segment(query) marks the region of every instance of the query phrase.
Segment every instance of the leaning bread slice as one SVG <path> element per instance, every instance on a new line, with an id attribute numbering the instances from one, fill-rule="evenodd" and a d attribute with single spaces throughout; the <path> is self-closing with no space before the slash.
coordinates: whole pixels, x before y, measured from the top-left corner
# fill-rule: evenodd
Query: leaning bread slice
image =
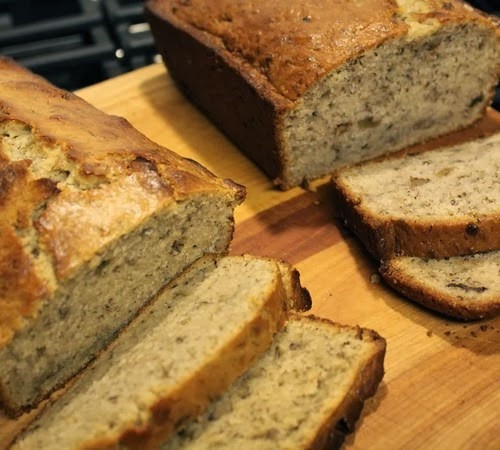
<path id="1" fill-rule="evenodd" d="M 73 94 L 59 89 L 7 59 L 0 57 L 0 403 L 14 415 L 36 403 L 84 367 L 136 314 L 138 310 L 156 294 L 158 290 L 191 263 L 207 253 L 219 253 L 227 250 L 233 233 L 233 210 L 244 197 L 244 188 L 218 178 L 196 163 L 186 159 L 152 142 L 132 127 L 125 119 L 103 113 Z"/>
<path id="2" fill-rule="evenodd" d="M 374 394 L 383 375 L 383 363 L 385 351 L 385 341 L 374 332 L 364 329 L 341 326 L 325 320 L 295 315 L 277 335 L 271 348 L 257 360 L 253 367 L 241 377 L 218 399 L 210 406 L 205 414 L 181 428 L 162 448 L 163 450 L 186 449 L 290 449 L 331 448 L 340 446 L 345 433 L 352 432 L 365 399 Z"/>
<path id="3" fill-rule="evenodd" d="M 210 400 L 219 394 L 249 366 L 257 355 L 268 348 L 275 332 L 283 325 L 287 290 L 295 295 L 301 296 L 303 290 L 289 287 L 284 288 L 278 266 L 275 261 L 246 256 L 242 257 L 206 258 L 196 263 L 180 277 L 172 282 L 134 321 L 82 376 L 66 394 L 47 409 L 43 415 L 16 441 L 15 449 L 146 448 L 153 447 L 171 433 L 180 421 L 200 413 Z"/>
<path id="4" fill-rule="evenodd" d="M 365 163 L 339 171 L 333 176 L 334 196 L 338 213 L 360 238 L 368 249 L 376 258 L 385 259 L 398 255 L 439 258 L 469 254 L 500 249 L 500 190 L 498 186 L 498 175 L 500 171 L 500 133 L 490 137 L 446 148 Z"/>
<path id="5" fill-rule="evenodd" d="M 443 259 L 426 259 L 414 257 L 398 257 L 385 262 L 381 267 L 380 272 L 389 285 L 405 296 L 429 308 L 453 317 L 466 320 L 479 319 L 500 313 L 500 251 Z"/>

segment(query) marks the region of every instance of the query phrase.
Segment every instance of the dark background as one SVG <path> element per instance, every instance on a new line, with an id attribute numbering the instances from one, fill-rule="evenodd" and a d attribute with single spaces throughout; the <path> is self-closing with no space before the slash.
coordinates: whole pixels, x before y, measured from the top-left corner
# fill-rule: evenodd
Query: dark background
<path id="1" fill-rule="evenodd" d="M 70 90 L 74 90 L 161 60 L 155 51 L 153 39 L 143 17 L 143 0 L 0 0 L 0 53 L 12 57 L 35 72 L 41 74 L 60 87 Z M 469 3 L 485 11 L 498 14 L 500 10 L 500 0 L 476 0 Z M 497 89 L 495 107 L 500 110 L 500 90 Z"/>
<path id="2" fill-rule="evenodd" d="M 74 90 L 152 63 L 156 54 L 152 37 L 143 17 L 143 0 L 0 0 L 0 53 L 12 57 L 35 72 L 44 76 L 59 86 L 69 90 Z"/>

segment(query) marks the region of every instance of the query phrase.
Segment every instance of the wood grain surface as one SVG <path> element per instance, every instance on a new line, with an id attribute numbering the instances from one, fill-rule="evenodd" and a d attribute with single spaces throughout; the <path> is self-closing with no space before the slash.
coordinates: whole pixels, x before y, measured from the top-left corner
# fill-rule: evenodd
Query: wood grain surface
<path id="1" fill-rule="evenodd" d="M 500 318 L 470 323 L 460 323 L 433 313 L 399 296 L 378 281 L 376 263 L 366 254 L 357 240 L 334 219 L 334 212 L 329 200 L 328 178 L 314 182 L 308 190 L 298 188 L 285 192 L 280 191 L 198 111 L 180 94 L 162 66 L 154 65 L 80 91 L 81 96 L 106 112 L 123 116 L 150 138 L 180 154 L 197 160 L 221 177 L 230 178 L 248 187 L 247 201 L 236 212 L 236 230 L 231 252 L 275 256 L 295 264 L 301 273 L 303 283 L 312 293 L 314 314 L 343 323 L 376 329 L 387 341 L 386 374 L 375 397 L 367 402 L 354 434 L 346 439 L 345 449 L 500 449 Z M 425 148 L 469 139 L 500 130 L 500 114 L 490 109 L 485 118 L 473 127 L 427 144 Z M 15 421 L 0 416 L 0 448 L 5 448 L 19 430 L 33 419 L 34 412 Z"/>

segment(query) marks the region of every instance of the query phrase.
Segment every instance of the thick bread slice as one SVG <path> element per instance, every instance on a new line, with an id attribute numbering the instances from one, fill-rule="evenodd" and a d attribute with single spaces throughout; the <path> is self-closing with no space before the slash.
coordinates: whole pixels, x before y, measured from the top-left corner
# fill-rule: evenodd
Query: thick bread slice
<path id="1" fill-rule="evenodd" d="M 480 118 L 493 96 L 500 72 L 500 34 L 496 20 L 479 13 L 461 0 L 440 1 L 436 0 L 272 0 L 235 1 L 231 0 L 147 0 L 146 13 L 158 48 L 171 75 L 185 94 L 195 103 L 280 186 L 286 189 L 329 173 L 342 166 L 373 158 L 466 126 Z"/>
<path id="2" fill-rule="evenodd" d="M 498 186 L 498 175 L 500 171 L 500 133 L 486 138 L 446 148 L 370 162 L 340 170 L 333 175 L 334 198 L 338 214 L 359 237 L 370 252 L 378 259 L 389 259 L 398 255 L 440 258 L 500 249 L 500 190 Z"/>
<path id="3" fill-rule="evenodd" d="M 256 361 L 252 368 L 241 377 L 195 421 L 189 422 L 171 439 L 163 446 L 162 450 L 193 449 L 250 449 L 255 450 L 294 449 L 330 449 L 340 446 L 346 433 L 352 432 L 365 400 L 374 394 L 383 376 L 383 363 L 385 352 L 385 340 L 370 330 L 342 326 L 325 320 L 295 315 L 276 337 L 270 349 Z"/>
<path id="4" fill-rule="evenodd" d="M 244 198 L 244 189 L 231 182 L 219 179 L 195 162 L 185 159 L 147 139 L 122 118 L 105 114 L 71 93 L 59 89 L 5 58 L 0 58 L 0 402 L 13 415 L 36 403 L 76 373 L 96 355 L 159 289 L 187 266 L 204 254 L 226 252 L 233 233 L 233 209 Z"/>
<path id="5" fill-rule="evenodd" d="M 205 406 L 248 368 L 256 356 L 268 348 L 276 331 L 283 325 L 286 309 L 286 291 L 301 297 L 304 291 L 297 286 L 284 288 L 277 263 L 271 260 L 245 256 L 241 257 L 206 258 L 196 263 L 166 288 L 122 333 L 116 340 L 77 381 L 62 398 L 49 407 L 18 439 L 13 449 L 35 449 L 134 448 L 141 449 L 154 448 L 170 434 L 180 422 L 201 413 Z M 300 298 L 295 298 L 295 304 L 301 304 Z"/>
<path id="6" fill-rule="evenodd" d="M 481 319 L 486 317 L 493 316 L 500 313 L 500 251 L 437 260 L 412 257 L 399 257 L 386 261 L 381 267 L 380 272 L 388 284 L 408 298 L 434 310 L 453 317 L 465 320 Z"/>

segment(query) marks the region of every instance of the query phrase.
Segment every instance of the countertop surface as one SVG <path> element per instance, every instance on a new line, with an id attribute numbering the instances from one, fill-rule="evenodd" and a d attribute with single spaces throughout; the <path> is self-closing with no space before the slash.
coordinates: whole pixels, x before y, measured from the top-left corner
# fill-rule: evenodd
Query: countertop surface
<path id="1" fill-rule="evenodd" d="M 433 313 L 395 294 L 378 279 L 376 262 L 369 257 L 356 239 L 335 220 L 327 178 L 315 182 L 306 190 L 298 188 L 285 192 L 277 190 L 258 168 L 242 154 L 194 107 L 180 94 L 162 65 L 154 65 L 82 90 L 78 94 L 106 112 L 126 117 L 133 125 L 153 140 L 183 155 L 197 160 L 221 177 L 230 178 L 247 187 L 247 199 L 236 211 L 236 231 L 231 253 L 249 253 L 278 257 L 293 263 L 300 271 L 303 284 L 309 289 L 313 299 L 312 313 L 342 323 L 374 329 L 387 340 L 386 373 L 376 395 L 366 403 L 355 432 L 346 439 L 345 449 L 500 449 L 500 318 L 467 323 L 458 322 Z M 432 142 L 427 147 L 465 140 L 500 130 L 500 114 L 490 109 L 485 118 L 471 128 Z M 14 421 L 0 416 L 0 448 L 8 444 L 19 429 L 30 421 L 33 412 Z"/>

